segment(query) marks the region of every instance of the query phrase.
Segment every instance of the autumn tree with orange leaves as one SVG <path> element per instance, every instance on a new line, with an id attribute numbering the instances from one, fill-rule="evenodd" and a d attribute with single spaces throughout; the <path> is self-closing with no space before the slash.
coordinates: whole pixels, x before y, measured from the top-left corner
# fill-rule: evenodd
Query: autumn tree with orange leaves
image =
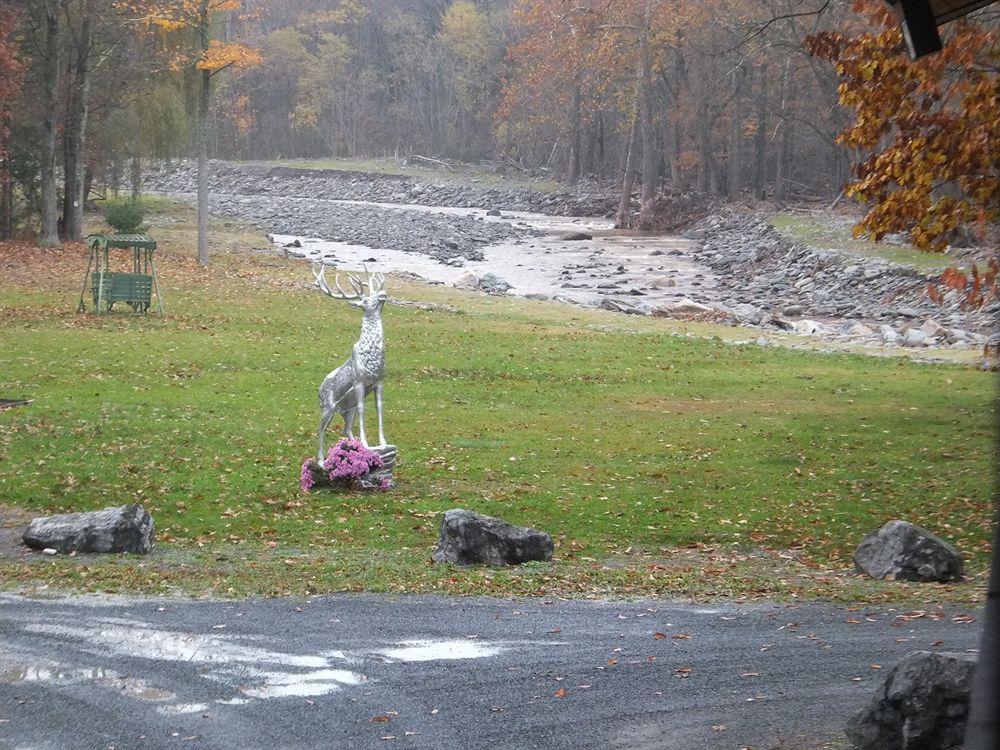
<path id="1" fill-rule="evenodd" d="M 942 52 L 912 62 L 907 56 L 898 21 L 885 4 L 874 0 L 856 0 L 854 10 L 866 19 L 870 28 L 854 36 L 832 31 L 811 36 L 806 43 L 813 54 L 833 62 L 840 79 L 840 102 L 854 112 L 854 119 L 839 138 L 839 143 L 868 155 L 856 167 L 856 179 L 847 186 L 847 194 L 867 203 L 867 213 L 855 228 L 855 235 L 866 235 L 877 241 L 887 233 L 908 231 L 915 245 L 927 251 L 943 251 L 957 230 L 967 225 L 984 226 L 1000 217 L 1000 81 L 996 61 L 1000 31 L 969 20 L 956 21 L 948 27 Z M 945 284 L 967 291 L 969 304 L 982 304 L 996 287 L 996 261 L 984 271 L 974 267 L 970 276 L 953 269 L 945 275 Z"/>
<path id="2" fill-rule="evenodd" d="M 137 2 L 133 0 L 119 5 L 146 25 L 157 28 L 172 39 L 194 36 L 196 42 L 193 49 L 187 49 L 182 45 L 174 45 L 170 65 L 176 71 L 192 65 L 199 73 L 198 119 L 198 181 L 197 196 L 198 230 L 198 262 L 208 266 L 208 151 L 211 137 L 209 117 L 213 77 L 226 70 L 251 67 L 260 63 L 261 57 L 257 51 L 243 44 L 225 42 L 216 37 L 216 30 L 229 15 L 239 12 L 242 6 L 241 0 L 155 0 L 151 2 Z"/>

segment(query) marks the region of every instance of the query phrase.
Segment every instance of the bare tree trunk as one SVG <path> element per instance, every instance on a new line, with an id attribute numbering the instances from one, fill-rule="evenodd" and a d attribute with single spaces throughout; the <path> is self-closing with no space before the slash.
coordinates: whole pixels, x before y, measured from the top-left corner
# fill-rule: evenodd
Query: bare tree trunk
<path id="1" fill-rule="evenodd" d="M 92 42 L 91 17 L 86 11 L 81 23 L 79 35 L 76 39 L 76 57 L 69 111 L 65 128 L 64 143 L 64 189 L 63 212 L 63 238 L 72 242 L 82 238 L 82 227 L 84 175 L 84 164 L 91 78 L 90 71 L 90 57 Z"/>
<path id="2" fill-rule="evenodd" d="M 597 113 L 598 123 L 595 160 L 597 165 L 596 173 L 599 180 L 603 180 L 606 173 L 606 149 L 604 123 L 603 113 Z"/>
<path id="3" fill-rule="evenodd" d="M 738 201 L 740 197 L 741 182 L 742 140 L 742 126 L 739 94 L 742 88 L 743 76 L 743 68 L 737 68 L 733 73 L 733 93 L 731 103 L 731 116 L 729 145 L 727 185 L 728 200 L 732 202 Z"/>
<path id="4" fill-rule="evenodd" d="M 45 112 L 43 122 L 41 158 L 41 219 L 38 245 L 44 247 L 58 247 L 60 243 L 58 229 L 58 220 L 56 186 L 56 164 L 57 96 L 59 72 L 59 31 L 59 10 L 55 0 L 45 0 L 45 49 L 43 55 L 43 100 Z"/>
<path id="5" fill-rule="evenodd" d="M 786 196 L 788 163 L 790 140 L 790 129 L 788 121 L 791 94 L 790 87 L 790 61 L 786 60 L 781 83 L 781 94 L 779 110 L 779 131 L 780 135 L 777 156 L 774 189 L 775 199 L 780 202 L 785 200 Z"/>
<path id="6" fill-rule="evenodd" d="M 142 175 L 140 158 L 137 152 L 132 155 L 130 172 L 131 194 L 132 201 L 138 200 L 141 194 L 142 182 Z"/>
<path id="7" fill-rule="evenodd" d="M 205 267 L 209 264 L 207 240 L 208 204 L 208 151 L 210 138 L 208 116 L 209 112 L 211 73 L 204 69 L 201 73 L 201 89 L 199 99 L 197 180 L 197 228 L 198 262 Z"/>
<path id="8" fill-rule="evenodd" d="M 202 69 L 199 99 L 197 181 L 197 228 L 198 262 L 205 267 L 209 262 L 207 240 L 208 204 L 208 152 L 210 140 L 209 123 L 211 71 Z M 208 51 L 210 43 L 210 34 L 208 0 L 200 0 L 199 9 L 199 31 L 202 50 Z"/>
<path id="9" fill-rule="evenodd" d="M 0 240 L 10 240 L 13 235 L 13 185 L 9 170 L 10 163 L 8 159 L 0 161 Z"/>
<path id="10" fill-rule="evenodd" d="M 666 130 L 666 149 L 668 156 L 668 160 L 671 182 L 675 189 L 683 191 L 685 187 L 683 171 L 680 161 L 681 149 L 681 127 L 679 122 L 675 119 Z"/>
<path id="11" fill-rule="evenodd" d="M 581 123 L 580 84 L 578 75 L 574 81 L 571 93 L 569 117 L 568 152 L 566 177 L 568 182 L 575 183 L 579 178 L 581 161 L 580 157 L 581 143 Z"/>
<path id="12" fill-rule="evenodd" d="M 706 114 L 703 109 L 700 117 L 699 115 L 697 122 L 701 124 L 698 128 L 698 137 L 699 154 L 697 178 L 697 190 L 702 193 L 708 192 L 710 183 L 711 163 L 709 133 L 708 126 L 706 122 Z"/>
<path id="13" fill-rule="evenodd" d="M 767 125 L 767 78 L 761 70 L 758 76 L 761 90 L 757 93 L 756 102 L 756 128 L 754 136 L 754 158 L 753 189 L 754 197 L 758 200 L 762 200 L 764 196 L 767 172 L 767 139 L 766 135 Z"/>
<path id="14" fill-rule="evenodd" d="M 658 178 L 658 162 L 656 148 L 656 136 L 653 118 L 652 95 L 652 80 L 649 42 L 651 6 L 649 0 L 646 0 L 645 9 L 644 26 L 640 39 L 639 99 L 641 121 L 642 147 L 642 162 L 641 169 L 642 183 L 638 224 L 640 229 L 648 229 L 652 227 L 654 219 L 655 195 Z"/>
<path id="15" fill-rule="evenodd" d="M 638 126 L 637 118 L 633 118 L 626 155 L 620 200 L 615 222 L 615 227 L 621 229 L 629 228 L 631 221 L 631 195 L 635 180 L 635 151 L 637 146 Z"/>

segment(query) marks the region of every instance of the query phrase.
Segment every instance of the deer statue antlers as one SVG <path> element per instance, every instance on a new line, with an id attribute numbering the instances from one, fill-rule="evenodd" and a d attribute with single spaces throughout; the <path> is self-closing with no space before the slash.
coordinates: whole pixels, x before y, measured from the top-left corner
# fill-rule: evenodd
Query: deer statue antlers
<path id="1" fill-rule="evenodd" d="M 335 276 L 334 284 L 338 292 L 333 292 L 325 278 L 326 263 L 318 263 L 319 271 L 316 270 L 316 265 L 312 268 L 315 279 L 314 285 L 325 294 L 335 299 L 340 299 L 348 301 L 359 300 L 376 294 L 384 288 L 384 274 L 377 272 L 373 275 L 368 272 L 367 267 L 363 263 L 366 281 L 353 274 L 348 274 L 349 283 L 354 290 L 353 293 L 346 293 L 340 284 L 340 276 L 339 271 Z"/>

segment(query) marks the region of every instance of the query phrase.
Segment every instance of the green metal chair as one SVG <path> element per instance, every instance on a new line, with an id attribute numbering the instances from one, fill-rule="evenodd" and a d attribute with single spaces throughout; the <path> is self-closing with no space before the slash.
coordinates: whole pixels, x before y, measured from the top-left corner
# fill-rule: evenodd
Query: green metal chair
<path id="1" fill-rule="evenodd" d="M 78 309 L 81 313 L 86 308 L 85 299 L 89 282 L 95 311 L 99 314 L 110 312 L 117 301 L 130 305 L 134 313 L 146 313 L 150 307 L 155 292 L 158 312 L 162 318 L 164 313 L 154 260 L 155 242 L 151 237 L 144 235 L 114 235 L 92 234 L 86 239 L 90 252 Z M 112 249 L 132 250 L 132 272 L 111 272 L 110 267 L 110 253 Z"/>

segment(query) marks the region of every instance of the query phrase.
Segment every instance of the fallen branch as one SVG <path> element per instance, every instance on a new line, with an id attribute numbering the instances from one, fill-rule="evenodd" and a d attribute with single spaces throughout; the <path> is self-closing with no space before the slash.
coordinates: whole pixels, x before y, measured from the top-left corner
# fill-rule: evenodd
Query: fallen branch
<path id="1" fill-rule="evenodd" d="M 444 167 L 450 171 L 453 171 L 453 167 L 451 165 L 444 161 L 428 157 L 413 154 L 408 157 L 410 160 L 414 159 L 434 164 L 439 165 Z"/>

